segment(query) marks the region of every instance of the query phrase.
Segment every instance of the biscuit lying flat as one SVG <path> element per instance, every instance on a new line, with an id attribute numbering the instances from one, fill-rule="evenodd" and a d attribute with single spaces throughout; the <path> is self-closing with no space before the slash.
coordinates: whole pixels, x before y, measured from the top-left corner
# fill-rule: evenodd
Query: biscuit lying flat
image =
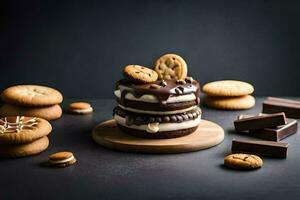
<path id="1" fill-rule="evenodd" d="M 236 97 L 220 97 L 206 96 L 204 100 L 206 105 L 210 107 L 218 109 L 231 110 L 239 110 L 252 108 L 255 104 L 255 99 L 253 96 L 249 95 L 244 95 L 246 96 Z"/>
<path id="2" fill-rule="evenodd" d="M 60 106 L 58 105 L 49 106 L 45 107 L 24 107 L 8 104 L 4 104 L 0 109 L 0 116 L 18 116 L 16 115 L 23 116 L 29 116 L 42 118 L 48 120 L 54 120 L 60 118 L 62 114 L 62 110 Z"/>
<path id="3" fill-rule="evenodd" d="M 224 165 L 230 168 L 239 169 L 246 169 L 250 170 L 251 169 L 255 169 L 260 168 L 263 164 L 263 162 L 261 158 L 255 155 L 247 154 L 233 154 L 226 156 L 224 159 Z"/>
<path id="4" fill-rule="evenodd" d="M 254 87 L 250 84 L 245 82 L 233 80 L 225 80 L 221 81 L 216 81 L 205 84 L 202 89 L 204 93 L 208 94 L 206 95 L 214 96 L 231 97 L 248 95 L 253 93 L 254 89 Z"/>
<path id="5" fill-rule="evenodd" d="M 1 144 L 0 147 L 0 157 L 21 157 L 28 156 L 32 155 L 37 154 L 47 149 L 48 145 L 49 145 L 49 141 L 47 136 L 44 136 L 30 143 L 18 144 Z"/>
<path id="6" fill-rule="evenodd" d="M 3 101 L 9 104 L 12 104 L 22 106 L 49 106 L 61 103 L 63 99 L 62 94 L 58 91 L 52 88 L 43 86 L 35 85 L 16 85 L 18 86 L 13 86 L 6 89 L 2 92 L 1 97 Z"/>
<path id="7" fill-rule="evenodd" d="M 123 70 L 123 72 L 125 76 L 126 77 L 134 83 L 138 83 L 136 84 L 142 83 L 140 84 L 147 83 L 151 83 L 156 81 L 158 77 L 158 75 L 154 70 L 138 65 L 127 65 Z"/>
<path id="8" fill-rule="evenodd" d="M 158 73 L 159 77 L 159 79 L 172 80 L 174 80 L 185 79 L 187 75 L 187 65 L 183 58 L 178 55 L 174 54 L 166 54 L 162 56 L 155 62 L 154 66 L 154 70 Z"/>
<path id="9" fill-rule="evenodd" d="M 14 116 L 12 117 L 5 117 L 0 119 L 0 144 L 17 144 L 33 142 L 39 138 L 43 137 L 47 135 L 51 132 L 52 128 L 52 127 L 49 122 L 43 119 L 39 118 L 31 117 L 18 116 Z"/>
<path id="10" fill-rule="evenodd" d="M 93 112 L 93 109 L 89 103 L 83 102 L 74 102 L 69 105 L 69 111 L 74 114 L 89 114 Z"/>
<path id="11" fill-rule="evenodd" d="M 69 152 L 57 152 L 59 153 L 55 153 L 49 156 L 49 161 L 50 166 L 55 167 L 66 167 L 75 163 L 76 161 L 75 157 L 74 157 L 73 153 Z"/>

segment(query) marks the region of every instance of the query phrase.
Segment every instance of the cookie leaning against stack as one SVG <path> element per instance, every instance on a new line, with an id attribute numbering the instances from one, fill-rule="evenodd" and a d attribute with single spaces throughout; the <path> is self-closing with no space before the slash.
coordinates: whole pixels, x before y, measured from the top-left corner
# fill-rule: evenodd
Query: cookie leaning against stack
<path id="1" fill-rule="evenodd" d="M 0 116 L 4 117 L 5 116 L 14 116 L 18 115 L 22 116 L 22 115 L 26 116 L 39 117 L 48 120 L 52 120 L 60 118 L 62 114 L 62 110 L 59 105 L 63 99 L 62 94 L 58 91 L 52 88 L 43 86 L 35 85 L 16 85 L 18 86 L 13 86 L 6 89 L 2 92 L 1 96 L 2 100 L 6 103 L 0 109 Z"/>
<path id="2" fill-rule="evenodd" d="M 5 117 L 0 119 L 0 157 L 22 157 L 32 155 L 39 153 L 43 151 L 48 147 L 49 143 L 47 135 L 51 132 L 52 128 L 49 122 L 43 119 L 34 117 L 14 116 L 10 117 Z"/>
<path id="3" fill-rule="evenodd" d="M 222 81 L 217 81 L 208 83 L 203 86 L 202 90 L 206 95 L 205 100 L 205 104 L 210 107 L 218 109 L 230 110 L 234 110 L 249 109 L 255 105 L 255 98 L 251 95 L 254 91 L 254 87 L 250 84 L 245 82 L 233 80 L 224 80 Z"/>

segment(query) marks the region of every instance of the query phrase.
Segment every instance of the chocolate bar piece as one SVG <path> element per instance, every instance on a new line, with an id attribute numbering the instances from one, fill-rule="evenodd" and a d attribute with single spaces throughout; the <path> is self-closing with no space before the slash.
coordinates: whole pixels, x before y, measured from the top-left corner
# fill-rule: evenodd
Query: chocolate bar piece
<path id="1" fill-rule="evenodd" d="M 268 113 L 274 113 L 283 112 L 285 113 L 287 117 L 294 118 L 300 118 L 300 101 L 298 101 L 286 99 L 272 97 L 268 97 L 263 103 L 263 111 L 261 112 Z"/>
<path id="2" fill-rule="evenodd" d="M 267 128 L 255 130 L 251 130 L 249 131 L 250 135 L 255 137 L 267 140 L 274 141 L 279 141 L 297 132 L 298 125 L 297 120 L 293 119 L 287 118 L 287 124 L 284 125 L 271 128 Z"/>
<path id="3" fill-rule="evenodd" d="M 252 154 L 269 157 L 283 158 L 287 158 L 288 143 L 281 143 L 270 141 L 263 141 L 243 140 L 233 140 L 232 143 L 232 149 L 231 149 L 233 153 L 247 153 Z"/>
<path id="4" fill-rule="evenodd" d="M 239 131 L 243 131 L 257 129 L 261 129 L 266 128 L 273 127 L 286 124 L 286 118 L 284 113 L 278 113 L 274 114 L 266 115 L 261 115 L 252 117 L 244 118 L 235 120 L 234 122 L 235 130 L 239 132 Z"/>
<path id="5" fill-rule="evenodd" d="M 260 129 L 254 130 L 250 130 L 248 135 L 259 138 L 266 140 L 273 141 L 279 141 L 297 132 L 298 124 L 297 120 L 287 118 L 287 124 L 275 127 L 269 128 Z M 252 115 L 240 115 L 239 114 L 238 119 L 253 117 Z"/>

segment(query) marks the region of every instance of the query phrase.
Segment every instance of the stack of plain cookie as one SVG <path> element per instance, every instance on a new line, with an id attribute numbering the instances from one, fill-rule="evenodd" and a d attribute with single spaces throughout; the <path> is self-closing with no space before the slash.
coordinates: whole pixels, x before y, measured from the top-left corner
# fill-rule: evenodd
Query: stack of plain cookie
<path id="1" fill-rule="evenodd" d="M 22 157 L 37 154 L 48 148 L 49 142 L 47 135 L 51 132 L 52 128 L 49 122 L 43 119 L 34 117 L 15 116 L 11 117 L 5 117 L 0 119 L 0 157 Z"/>
<path id="2" fill-rule="evenodd" d="M 48 120 L 52 120 L 60 118 L 62 114 L 62 110 L 59 104 L 62 102 L 63 98 L 62 94 L 58 91 L 52 88 L 43 86 L 35 85 L 16 85 L 18 86 L 13 86 L 6 89 L 1 93 L 1 98 L 5 103 L 0 109 L 0 116 L 4 117 L 5 116 L 17 116 L 15 115 L 26 116 L 39 117 Z"/>
<path id="3" fill-rule="evenodd" d="M 222 81 L 217 81 L 208 83 L 203 86 L 202 90 L 206 94 L 205 99 L 205 104 L 210 107 L 218 109 L 231 110 L 236 110 L 249 109 L 255 105 L 255 98 L 251 95 L 254 91 L 254 87 L 250 84 L 245 82 L 233 80 L 224 80 Z"/>

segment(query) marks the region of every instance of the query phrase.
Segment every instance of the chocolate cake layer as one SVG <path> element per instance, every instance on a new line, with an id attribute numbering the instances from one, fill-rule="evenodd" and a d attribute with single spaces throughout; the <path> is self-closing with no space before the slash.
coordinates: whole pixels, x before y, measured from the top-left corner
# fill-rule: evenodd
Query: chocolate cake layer
<path id="1" fill-rule="evenodd" d="M 118 126 L 124 133 L 137 137 L 147 138 L 156 139 L 164 139 L 180 137 L 188 135 L 192 133 L 196 130 L 198 126 L 190 128 L 180 130 L 168 131 L 163 132 L 149 133 L 146 131 L 138 130 L 129 128 L 118 124 Z"/>
<path id="2" fill-rule="evenodd" d="M 135 101 L 126 99 L 124 99 L 123 104 L 119 98 L 117 98 L 116 101 L 120 104 L 124 106 L 136 109 L 138 109 L 142 110 L 146 108 L 151 111 L 173 111 L 188 108 L 192 106 L 198 105 L 196 100 L 192 101 L 181 102 L 173 103 L 168 103 L 162 106 L 161 105 L 160 103 L 152 103 L 139 101 Z"/>
<path id="3" fill-rule="evenodd" d="M 195 119 L 200 116 L 201 116 L 201 110 L 198 106 L 197 108 L 187 112 L 179 114 L 160 116 L 162 115 L 154 115 L 142 114 L 126 111 L 121 108 L 117 106 L 117 107 L 114 108 L 113 112 L 114 116 L 116 114 L 124 118 L 126 118 L 126 123 L 127 125 L 131 125 L 133 124 L 138 125 L 152 123 L 156 122 L 163 123 L 178 123 L 186 121 Z"/>
<path id="4" fill-rule="evenodd" d="M 172 80 L 159 80 L 155 82 L 150 84 L 146 84 L 138 85 L 126 80 L 127 79 L 122 79 L 117 83 L 116 87 L 116 91 L 118 91 L 120 95 L 116 95 L 119 99 L 119 103 L 125 107 L 129 107 L 136 103 L 135 101 L 141 102 L 152 103 L 148 109 L 162 110 L 163 109 L 179 109 L 179 107 L 187 107 L 193 105 L 198 105 L 200 102 L 199 94 L 200 96 L 200 87 L 198 82 L 194 80 L 188 79 L 186 81 L 182 80 L 178 81 Z M 131 99 L 128 99 L 127 94 L 131 94 Z M 133 105 L 141 108 L 142 104 L 140 105 Z M 148 98 L 147 98 L 143 95 L 148 95 Z M 131 100 L 135 100 L 133 104 Z M 183 103 L 187 101 L 189 103 Z M 156 103 L 158 105 L 152 105 Z"/>

